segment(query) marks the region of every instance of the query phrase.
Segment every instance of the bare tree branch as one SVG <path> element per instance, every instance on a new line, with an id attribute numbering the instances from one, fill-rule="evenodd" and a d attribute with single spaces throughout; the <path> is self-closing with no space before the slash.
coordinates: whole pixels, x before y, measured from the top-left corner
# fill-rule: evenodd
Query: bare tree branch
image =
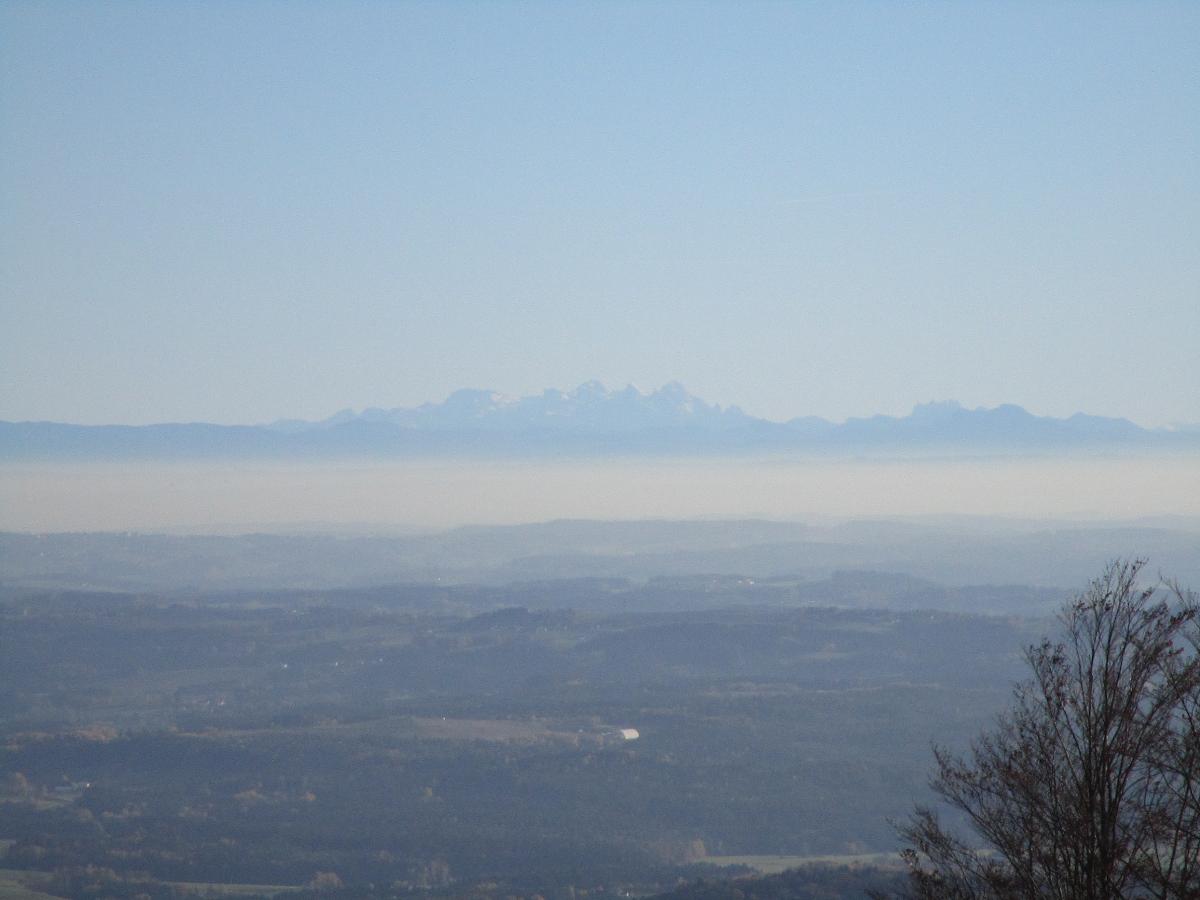
<path id="1" fill-rule="evenodd" d="M 1067 900 L 1200 899 L 1200 608 L 1195 597 L 1170 581 L 1145 589 L 1137 587 L 1144 561 L 1116 561 L 1061 613 L 1062 642 L 1045 641 L 1026 650 L 1031 676 L 1014 688 L 1012 707 L 974 741 L 965 758 L 935 746 L 936 773 L 930 784 L 945 804 L 963 814 L 976 835 L 972 842 L 948 832 L 932 809 L 918 807 L 908 823 L 899 827 L 910 872 L 908 897 L 923 900 L 1014 900 L 1020 898 Z"/>

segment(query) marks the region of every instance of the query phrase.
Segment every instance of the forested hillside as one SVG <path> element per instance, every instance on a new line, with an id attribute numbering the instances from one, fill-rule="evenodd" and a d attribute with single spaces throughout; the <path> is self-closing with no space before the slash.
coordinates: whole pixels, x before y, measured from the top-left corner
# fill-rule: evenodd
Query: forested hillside
<path id="1" fill-rule="evenodd" d="M 570 896 L 572 891 L 655 890 L 745 856 L 835 857 L 894 848 L 887 817 L 901 815 L 923 791 L 929 739 L 964 740 L 1001 704 L 1033 625 L 1017 619 L 948 613 L 820 607 L 728 589 L 739 605 L 677 612 L 680 586 L 624 591 L 598 590 L 606 609 L 565 609 L 577 583 L 534 592 L 409 587 L 197 597 L 63 593 L 12 593 L 0 608 L 0 775 L 5 868 L 51 874 L 77 895 L 103 870 L 104 891 L 146 892 L 155 884 L 213 882 L 303 886 L 325 874 L 356 894 L 421 891 Z M 544 598 L 542 608 L 511 607 L 503 601 L 520 594 Z"/>

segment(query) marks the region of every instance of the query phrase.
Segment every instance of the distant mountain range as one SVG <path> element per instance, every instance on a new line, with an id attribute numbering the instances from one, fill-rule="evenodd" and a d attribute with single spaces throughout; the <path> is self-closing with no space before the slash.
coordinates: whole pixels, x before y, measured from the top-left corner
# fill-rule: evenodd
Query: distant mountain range
<path id="1" fill-rule="evenodd" d="M 968 410 L 954 401 L 917 405 L 908 417 L 875 416 L 836 423 L 812 416 L 776 423 L 751 416 L 735 406 L 722 408 L 694 396 L 676 381 L 648 394 L 631 387 L 613 391 L 591 381 L 569 392 L 549 389 L 540 394 L 513 399 L 489 390 L 459 390 L 443 401 L 410 408 L 345 410 L 321 421 L 280 420 L 266 425 L 230 426 L 199 423 L 134 426 L 86 426 L 45 422 L 0 422 L 0 460 L 376 457 L 519 457 L 645 455 L 703 456 L 766 453 L 823 454 L 1013 454 L 1119 450 L 1200 452 L 1200 428 L 1144 429 L 1127 420 L 1076 414 L 1066 419 L 1036 416 L 1015 405 Z"/>

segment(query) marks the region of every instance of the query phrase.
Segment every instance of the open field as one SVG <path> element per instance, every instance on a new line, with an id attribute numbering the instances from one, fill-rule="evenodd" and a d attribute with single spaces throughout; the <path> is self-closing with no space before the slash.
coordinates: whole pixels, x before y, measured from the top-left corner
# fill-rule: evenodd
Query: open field
<path id="1" fill-rule="evenodd" d="M 708 857 L 703 861 L 719 866 L 746 866 L 763 875 L 771 875 L 808 865 L 857 866 L 871 866 L 881 868 L 901 868 L 902 861 L 898 853 L 863 853 L 861 854 L 834 854 L 810 856 L 778 855 L 747 855 L 713 856 Z"/>
<path id="2" fill-rule="evenodd" d="M 41 885 L 47 878 L 45 873 L 20 870 L 0 869 L 0 900 L 48 900 L 54 896 L 35 889 L 32 885 Z"/>
<path id="3" fill-rule="evenodd" d="M 168 882 L 171 886 L 181 889 L 198 897 L 209 898 L 261 896 L 271 897 L 291 891 L 299 890 L 299 886 L 258 884 L 215 883 L 201 882 Z"/>
<path id="4" fill-rule="evenodd" d="M 168 885 L 199 898 L 244 897 L 273 896 L 300 889 L 296 886 L 281 885 L 191 882 L 163 882 Z M 58 896 L 38 889 L 46 886 L 49 879 L 47 873 L 28 870 L 0 869 L 0 900 L 59 900 Z"/>

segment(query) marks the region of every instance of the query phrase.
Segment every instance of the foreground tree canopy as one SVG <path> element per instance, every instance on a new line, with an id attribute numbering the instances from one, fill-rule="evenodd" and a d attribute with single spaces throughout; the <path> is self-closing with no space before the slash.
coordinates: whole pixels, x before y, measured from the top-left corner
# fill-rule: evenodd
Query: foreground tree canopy
<path id="1" fill-rule="evenodd" d="M 911 876 L 907 896 L 918 898 L 1048 898 L 1102 900 L 1113 898 L 1200 898 L 1200 617 L 1195 596 L 1170 583 L 1148 588 L 1138 586 L 1143 562 L 1115 562 L 1060 614 L 1064 633 L 1058 643 L 1047 640 L 1026 650 L 1031 676 L 1015 688 L 1013 706 L 961 756 L 935 747 L 937 771 L 932 784 L 937 794 L 970 824 L 978 839 L 969 842 L 940 820 L 933 808 L 918 807 L 909 823 L 900 828 Z"/>

